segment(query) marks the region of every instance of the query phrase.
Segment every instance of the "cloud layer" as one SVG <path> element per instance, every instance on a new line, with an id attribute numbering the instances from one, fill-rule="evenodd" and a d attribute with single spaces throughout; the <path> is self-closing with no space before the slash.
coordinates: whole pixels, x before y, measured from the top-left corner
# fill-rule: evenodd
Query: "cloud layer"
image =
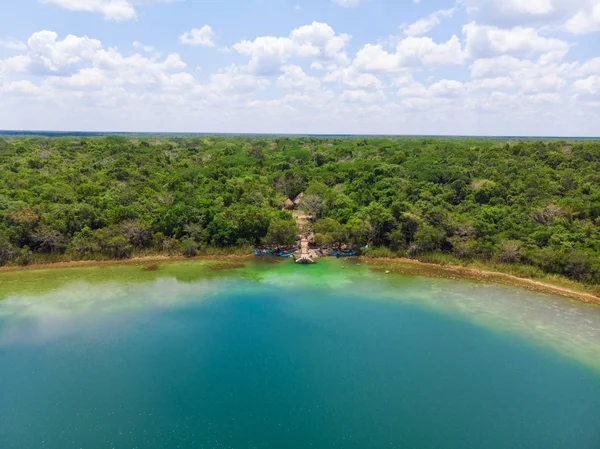
<path id="1" fill-rule="evenodd" d="M 38 30 L 22 40 L 0 35 L 0 46 L 5 55 L 0 61 L 0 118 L 6 128 L 109 129 L 160 131 L 331 132 L 467 134 L 597 134 L 594 124 L 600 114 L 600 55 L 573 57 L 574 48 L 580 46 L 580 36 L 600 31 L 600 0 L 465 0 L 447 8 L 431 11 L 408 24 L 397 24 L 390 35 L 382 30 L 380 38 L 364 41 L 352 36 L 353 28 L 337 29 L 325 22 L 311 21 L 279 34 L 267 33 L 233 41 L 227 40 L 227 31 L 207 24 L 185 30 L 173 30 L 170 51 L 135 42 L 117 47 L 107 45 L 92 34 L 62 34 L 52 30 Z M 139 6 L 150 1 L 118 0 L 38 0 L 48 7 L 62 7 L 76 14 L 95 13 L 110 21 L 137 20 Z M 356 11 L 378 1 L 334 0 L 336 11 Z M 204 58 L 217 58 L 226 62 L 210 72 L 196 70 Z M 193 62 L 188 62 L 191 52 L 200 52 Z"/>

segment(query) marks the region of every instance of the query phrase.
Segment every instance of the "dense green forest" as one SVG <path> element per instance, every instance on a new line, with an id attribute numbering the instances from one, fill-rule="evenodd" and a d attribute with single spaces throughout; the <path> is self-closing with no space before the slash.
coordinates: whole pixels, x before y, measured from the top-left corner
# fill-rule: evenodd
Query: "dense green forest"
<path id="1" fill-rule="evenodd" d="M 292 244 L 298 231 L 291 213 L 283 209 L 286 202 L 303 192 L 302 206 L 317 217 L 314 227 L 318 243 L 361 248 L 368 244 L 369 251 L 386 248 L 385 253 L 415 257 L 442 252 L 464 260 L 481 260 L 530 265 L 550 273 L 558 273 L 591 284 L 600 284 L 600 142 L 449 138 L 269 137 L 251 136 L 145 137 L 138 136 L 68 137 L 0 136 L 0 264 L 25 264 L 40 260 L 123 258 L 138 254 L 161 253 L 193 255 L 209 248 L 230 248 L 257 244 Z"/>

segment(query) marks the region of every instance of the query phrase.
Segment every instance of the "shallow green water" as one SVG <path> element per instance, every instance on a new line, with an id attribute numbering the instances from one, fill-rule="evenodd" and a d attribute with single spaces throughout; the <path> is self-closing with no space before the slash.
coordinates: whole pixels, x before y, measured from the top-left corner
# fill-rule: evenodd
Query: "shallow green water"
<path id="1" fill-rule="evenodd" d="M 358 448 L 600 448 L 600 308 L 529 291 L 471 282 L 378 274 L 352 262 L 322 261 L 317 266 L 299 267 L 289 263 L 248 265 L 232 269 L 206 262 L 164 263 L 157 272 L 146 272 L 136 265 L 7 273 L 0 275 L 0 448 Z"/>

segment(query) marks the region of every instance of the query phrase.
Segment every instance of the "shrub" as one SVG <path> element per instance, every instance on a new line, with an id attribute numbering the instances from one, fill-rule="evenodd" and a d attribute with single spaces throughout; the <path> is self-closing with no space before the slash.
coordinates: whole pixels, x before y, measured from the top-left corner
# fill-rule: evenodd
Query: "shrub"
<path id="1" fill-rule="evenodd" d="M 498 260 L 504 263 L 517 263 L 521 261 L 522 257 L 522 247 L 521 242 L 517 241 L 505 241 L 498 246 L 497 251 L 497 256 Z"/>
<path id="2" fill-rule="evenodd" d="M 194 239 L 190 238 L 187 238 L 181 241 L 182 254 L 186 257 L 193 257 L 197 255 L 198 249 L 198 245 Z"/>
<path id="3" fill-rule="evenodd" d="M 440 251 L 442 244 L 445 240 L 445 232 L 428 225 L 422 225 L 415 235 L 413 250 L 417 253 Z"/>
<path id="4" fill-rule="evenodd" d="M 104 254 L 111 258 L 118 259 L 122 259 L 130 257 L 134 248 L 132 246 L 125 237 L 120 235 L 112 237 L 107 241 L 102 249 Z"/>

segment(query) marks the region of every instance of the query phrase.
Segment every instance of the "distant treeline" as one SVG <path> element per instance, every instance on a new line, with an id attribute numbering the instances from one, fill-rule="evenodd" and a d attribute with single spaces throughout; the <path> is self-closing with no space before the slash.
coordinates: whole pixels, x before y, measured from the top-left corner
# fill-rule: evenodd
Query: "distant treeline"
<path id="1" fill-rule="evenodd" d="M 600 141 L 583 141 L 446 138 L 200 136 L 194 137 L 159 136 L 155 137 L 110 135 L 102 137 L 72 136 L 68 137 L 0 136 L 0 264 L 26 264 L 38 258 L 57 259 L 125 258 L 137 254 L 157 252 L 193 254 L 208 247 L 225 248 L 265 244 L 284 245 L 293 243 L 298 231 L 291 213 L 283 208 L 303 192 L 301 206 L 315 216 L 315 240 L 322 245 L 355 247 L 384 248 L 390 254 L 420 257 L 432 253 L 446 253 L 460 259 L 531 265 L 549 273 L 561 274 L 591 284 L 600 284 Z"/>

